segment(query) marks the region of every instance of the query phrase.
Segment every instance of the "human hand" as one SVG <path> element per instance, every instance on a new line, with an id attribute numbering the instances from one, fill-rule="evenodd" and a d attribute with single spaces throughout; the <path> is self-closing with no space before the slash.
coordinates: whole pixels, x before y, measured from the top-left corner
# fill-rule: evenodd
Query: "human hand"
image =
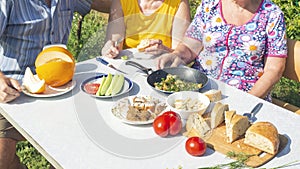
<path id="1" fill-rule="evenodd" d="M 21 89 L 22 90 L 20 85 L 18 81 L 14 79 L 10 78 L 7 77 L 0 73 L 0 102 L 5 103 L 9 102 L 20 96 L 20 95 Z"/>
<path id="2" fill-rule="evenodd" d="M 109 41 L 108 40 L 102 49 L 102 55 L 110 58 L 114 58 L 118 56 L 119 52 L 119 46 L 115 46 L 115 42 L 114 42 L 110 40 Z"/>
<path id="3" fill-rule="evenodd" d="M 164 54 L 157 58 L 157 67 L 158 69 L 162 69 L 166 67 L 178 67 L 180 65 L 185 65 L 185 62 L 177 55 L 173 53 L 166 53 L 168 54 Z"/>
<path id="4" fill-rule="evenodd" d="M 173 50 L 164 45 L 163 44 L 162 40 L 158 39 L 150 39 L 149 42 L 149 46 L 145 48 L 145 52 L 151 54 L 155 55 L 159 55 L 165 53 L 171 52 Z"/>

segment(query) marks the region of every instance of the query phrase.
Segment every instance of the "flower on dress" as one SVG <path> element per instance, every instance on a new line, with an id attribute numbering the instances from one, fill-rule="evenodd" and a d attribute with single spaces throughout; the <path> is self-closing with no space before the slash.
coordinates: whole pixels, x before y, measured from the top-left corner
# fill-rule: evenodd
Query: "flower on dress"
<path id="1" fill-rule="evenodd" d="M 223 22 L 223 20 L 221 16 L 219 15 L 215 16 L 212 18 L 212 26 L 221 26 Z"/>
<path id="2" fill-rule="evenodd" d="M 203 59 L 202 57 L 203 61 L 202 67 L 205 69 L 211 71 L 209 70 L 214 70 L 217 66 L 218 65 L 217 62 L 217 57 L 216 57 L 212 55 L 206 55 L 208 56 L 204 56 Z"/>
<path id="3" fill-rule="evenodd" d="M 212 47 L 211 46 L 215 45 L 216 41 L 216 40 L 213 35 L 214 34 L 212 34 L 208 33 L 210 34 L 205 34 L 203 40 L 203 42 L 204 46 L 208 47 Z"/>
<path id="4" fill-rule="evenodd" d="M 256 41 L 252 41 L 254 40 L 246 42 L 245 42 L 243 46 L 244 50 L 245 48 L 245 53 L 248 54 L 254 54 L 259 51 L 260 51 L 260 43 Z"/>

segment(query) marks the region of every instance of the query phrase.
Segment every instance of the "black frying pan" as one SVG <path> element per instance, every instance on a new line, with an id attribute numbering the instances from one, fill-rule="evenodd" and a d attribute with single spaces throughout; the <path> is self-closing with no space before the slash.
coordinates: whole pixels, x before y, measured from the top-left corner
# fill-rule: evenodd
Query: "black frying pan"
<path id="1" fill-rule="evenodd" d="M 148 75 L 147 79 L 147 83 L 156 90 L 159 90 L 155 88 L 154 83 L 158 82 L 162 82 L 161 81 L 162 78 L 166 78 L 167 74 L 178 75 L 176 76 L 185 81 L 196 83 L 200 83 L 203 85 L 202 86 L 199 90 L 207 85 L 208 81 L 208 77 L 203 73 L 198 70 L 187 67 L 174 67 L 166 68 L 154 71 L 150 68 L 147 68 L 135 62 L 131 61 L 128 61 L 124 64 L 129 65 L 136 67 L 144 72 Z M 168 93 L 172 93 L 174 92 L 167 91 L 163 91 L 161 92 Z"/>

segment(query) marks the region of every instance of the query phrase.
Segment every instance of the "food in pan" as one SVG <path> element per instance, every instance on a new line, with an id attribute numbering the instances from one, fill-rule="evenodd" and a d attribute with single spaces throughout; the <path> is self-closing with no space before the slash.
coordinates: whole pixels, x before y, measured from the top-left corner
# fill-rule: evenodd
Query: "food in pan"
<path id="1" fill-rule="evenodd" d="M 154 83 L 155 88 L 161 90 L 168 91 L 172 91 L 176 92 L 181 91 L 193 91 L 197 90 L 202 87 L 202 84 L 200 83 L 188 82 L 181 79 L 176 76 L 176 75 L 169 74 L 165 77 L 167 78 L 162 78 L 160 82 L 158 82 Z"/>

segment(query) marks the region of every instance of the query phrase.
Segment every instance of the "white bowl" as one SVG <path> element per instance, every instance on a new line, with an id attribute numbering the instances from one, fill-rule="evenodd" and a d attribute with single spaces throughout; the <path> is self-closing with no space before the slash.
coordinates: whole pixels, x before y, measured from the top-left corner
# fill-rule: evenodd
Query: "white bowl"
<path id="1" fill-rule="evenodd" d="M 175 112 L 179 113 L 183 119 L 187 119 L 190 114 L 193 113 L 198 113 L 202 115 L 206 110 L 208 107 L 210 103 L 210 101 L 208 97 L 201 93 L 193 91 L 182 91 L 180 92 L 176 92 L 168 96 L 167 100 L 167 104 L 170 109 Z M 176 106 L 175 104 L 176 101 Z"/>

